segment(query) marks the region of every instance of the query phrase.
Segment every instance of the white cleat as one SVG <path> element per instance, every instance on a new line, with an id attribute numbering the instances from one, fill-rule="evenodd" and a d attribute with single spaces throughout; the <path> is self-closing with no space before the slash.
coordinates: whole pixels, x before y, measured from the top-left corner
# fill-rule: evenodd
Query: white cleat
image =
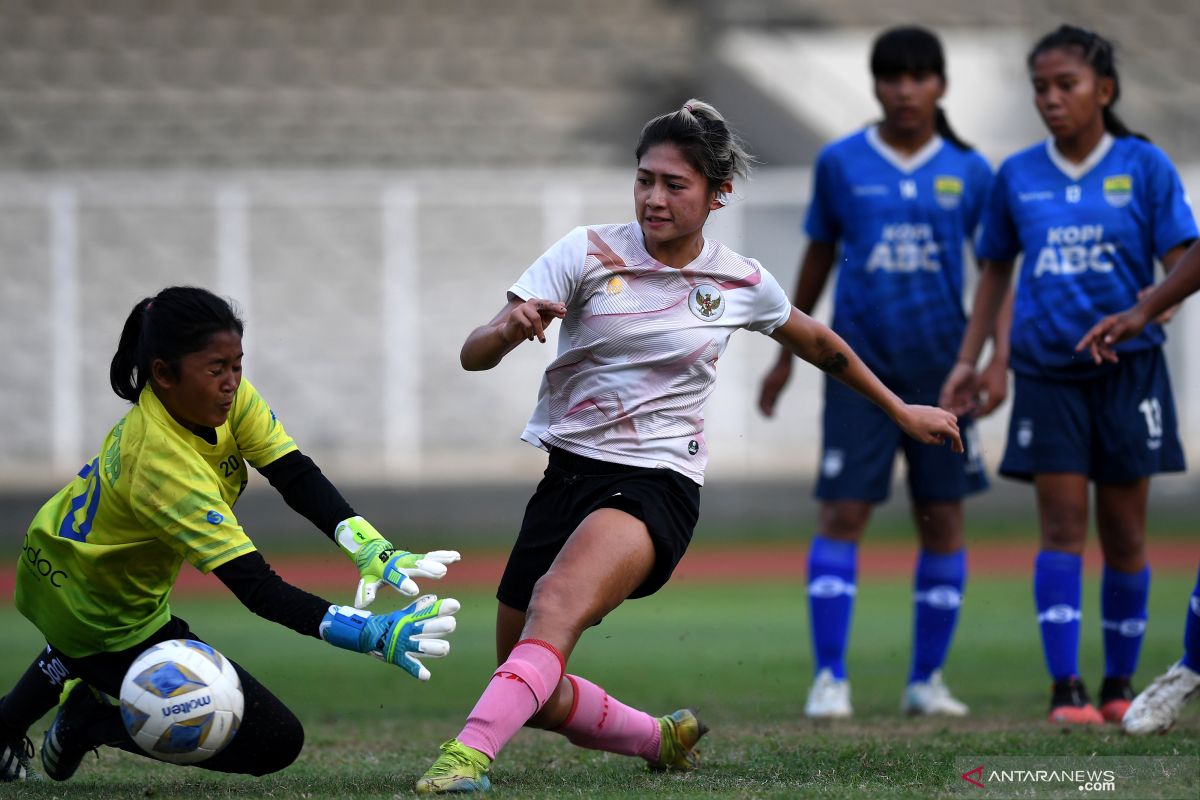
<path id="1" fill-rule="evenodd" d="M 1140 735 L 1166 732 L 1175 722 L 1179 714 L 1188 701 L 1200 694 L 1200 674 L 1177 662 L 1164 674 L 1155 679 L 1147 688 L 1134 699 L 1126 712 L 1122 722 L 1123 729 L 1127 734 Z"/>
<path id="2" fill-rule="evenodd" d="M 850 689 L 848 681 L 835 679 L 830 669 L 823 669 L 818 673 L 808 694 L 804 710 L 805 716 L 812 718 L 848 718 L 853 714 L 850 699 Z"/>
<path id="3" fill-rule="evenodd" d="M 915 716 L 943 716 L 962 717 L 967 715 L 969 710 L 967 706 L 953 696 L 943 682 L 940 670 L 932 672 L 928 681 L 910 683 L 904 691 L 901 702 L 902 713 Z"/>

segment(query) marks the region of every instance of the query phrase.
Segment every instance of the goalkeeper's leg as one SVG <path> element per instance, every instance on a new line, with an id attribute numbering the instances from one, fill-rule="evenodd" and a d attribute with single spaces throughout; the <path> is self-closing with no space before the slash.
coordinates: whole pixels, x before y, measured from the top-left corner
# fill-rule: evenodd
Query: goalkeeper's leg
<path id="1" fill-rule="evenodd" d="M 284 769 L 298 757 L 303 744 L 303 727 L 287 706 L 233 660 L 229 659 L 240 679 L 245 703 L 245 711 L 236 735 L 228 745 L 213 757 L 192 765 L 206 770 L 260 776 Z M 162 641 L 181 638 L 203 640 L 191 631 L 186 621 L 172 616 L 170 620 L 144 641 L 126 650 L 96 654 L 76 659 L 62 658 L 71 674 L 109 697 L 119 697 L 122 680 L 133 661 L 147 648 Z M 134 743 L 122 723 L 118 707 L 113 706 L 106 711 L 102 708 L 89 708 L 85 726 L 78 726 L 72 718 L 63 719 L 73 731 L 69 749 L 79 755 L 89 749 L 105 745 L 149 758 L 147 753 Z"/>
<path id="2" fill-rule="evenodd" d="M 30 727 L 58 704 L 63 685 L 71 676 L 67 667 L 54 649 L 48 644 L 33 661 L 14 687 L 0 699 L 0 783 L 34 779 L 36 774 L 31 768 L 32 746 L 27 734 Z"/>

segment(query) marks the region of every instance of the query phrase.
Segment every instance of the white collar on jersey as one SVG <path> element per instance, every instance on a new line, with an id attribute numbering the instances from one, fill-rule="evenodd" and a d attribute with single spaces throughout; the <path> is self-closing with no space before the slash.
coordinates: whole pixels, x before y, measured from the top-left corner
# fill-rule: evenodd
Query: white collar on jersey
<path id="1" fill-rule="evenodd" d="M 943 140 L 941 136 L 935 133 L 929 142 L 910 156 L 905 156 L 885 142 L 879 134 L 877 125 L 873 125 L 866 130 L 866 138 L 869 145 L 886 161 L 902 172 L 910 174 L 923 166 L 936 155 L 943 145 Z"/>
<path id="2" fill-rule="evenodd" d="M 1098 143 L 1082 162 L 1076 163 L 1069 161 L 1057 148 L 1052 137 L 1046 140 L 1045 145 L 1047 156 L 1056 167 L 1069 178 L 1074 181 L 1078 181 L 1091 170 L 1108 154 L 1114 143 L 1114 138 L 1106 131 Z"/>

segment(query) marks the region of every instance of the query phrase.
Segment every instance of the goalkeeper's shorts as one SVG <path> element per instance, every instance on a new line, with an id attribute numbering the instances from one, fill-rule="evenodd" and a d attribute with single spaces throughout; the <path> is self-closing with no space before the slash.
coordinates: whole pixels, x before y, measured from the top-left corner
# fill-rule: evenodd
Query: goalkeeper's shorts
<path id="1" fill-rule="evenodd" d="M 599 461 L 554 448 L 551 452 L 547 469 L 527 507 L 519 534 L 510 556 L 497 592 L 497 600 L 522 612 L 528 608 L 534 585 L 548 570 L 571 534 L 588 515 L 601 508 L 615 508 L 639 519 L 647 526 L 655 551 L 655 563 L 647 579 L 630 594 L 631 599 L 654 594 L 667 582 L 690 542 L 699 514 L 699 485 L 680 473 L 664 468 L 646 468 Z"/>

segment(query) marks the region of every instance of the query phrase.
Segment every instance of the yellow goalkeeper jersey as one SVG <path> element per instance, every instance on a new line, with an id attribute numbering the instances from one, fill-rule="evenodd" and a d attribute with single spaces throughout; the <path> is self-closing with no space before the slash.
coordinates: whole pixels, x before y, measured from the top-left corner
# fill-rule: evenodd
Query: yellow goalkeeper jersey
<path id="1" fill-rule="evenodd" d="M 27 530 L 17 573 L 15 599 L 18 610 L 37 626 L 49 642 L 71 657 L 122 650 L 137 644 L 170 619 L 169 596 L 184 559 L 205 573 L 255 548 L 235 518 L 231 508 L 247 484 L 247 464 L 259 468 L 298 448 L 250 382 L 242 379 L 226 422 L 215 430 L 216 444 L 211 444 L 173 419 L 148 385 L 135 405 L 109 432 L 97 457 L 83 467 L 74 479 L 41 508 Z"/>

